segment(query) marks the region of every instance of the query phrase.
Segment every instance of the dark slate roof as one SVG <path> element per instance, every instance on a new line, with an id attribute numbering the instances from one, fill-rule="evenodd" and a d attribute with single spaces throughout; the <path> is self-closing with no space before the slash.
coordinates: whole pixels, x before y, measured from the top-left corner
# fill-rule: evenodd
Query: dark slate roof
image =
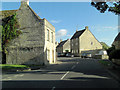
<path id="1" fill-rule="evenodd" d="M 120 31 L 119 34 L 116 36 L 115 41 L 120 41 Z"/>
<path id="2" fill-rule="evenodd" d="M 68 41 L 66 40 L 61 42 L 60 42 L 57 47 L 61 47 Z"/>
<path id="3" fill-rule="evenodd" d="M 79 38 L 85 30 L 84 28 L 84 30 L 76 31 L 74 35 L 73 35 L 71 39 Z"/>

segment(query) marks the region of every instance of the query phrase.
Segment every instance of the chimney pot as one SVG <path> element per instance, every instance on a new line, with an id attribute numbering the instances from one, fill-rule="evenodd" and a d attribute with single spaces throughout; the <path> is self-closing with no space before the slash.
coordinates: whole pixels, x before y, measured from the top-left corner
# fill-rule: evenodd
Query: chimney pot
<path id="1" fill-rule="evenodd" d="M 62 39 L 60 39 L 60 42 L 62 42 Z"/>
<path id="2" fill-rule="evenodd" d="M 85 29 L 88 29 L 88 26 L 86 26 Z"/>
<path id="3" fill-rule="evenodd" d="M 25 3 L 25 4 L 29 5 L 29 0 L 21 0 L 21 3 Z"/>

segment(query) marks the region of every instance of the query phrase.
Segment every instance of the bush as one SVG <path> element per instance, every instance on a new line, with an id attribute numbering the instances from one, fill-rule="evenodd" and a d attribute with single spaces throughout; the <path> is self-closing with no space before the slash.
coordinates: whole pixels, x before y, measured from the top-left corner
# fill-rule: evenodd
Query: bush
<path id="1" fill-rule="evenodd" d="M 113 59 L 120 59 L 120 50 L 114 50 L 110 52 L 109 56 L 110 60 Z"/>

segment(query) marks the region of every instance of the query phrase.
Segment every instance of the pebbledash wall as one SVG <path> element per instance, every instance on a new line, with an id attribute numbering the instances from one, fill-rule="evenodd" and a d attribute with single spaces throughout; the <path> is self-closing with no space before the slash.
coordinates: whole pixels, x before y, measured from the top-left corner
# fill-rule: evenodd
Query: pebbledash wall
<path id="1" fill-rule="evenodd" d="M 7 47 L 8 52 L 6 58 L 7 58 L 6 61 L 7 64 L 37 64 L 46 65 L 50 63 L 55 63 L 56 59 L 55 51 L 55 28 L 45 19 L 43 19 L 39 18 L 29 6 L 26 2 L 22 2 L 20 7 L 18 11 L 17 9 L 17 19 L 20 26 L 19 30 L 23 31 L 22 32 L 22 33 L 19 37 L 15 39 L 11 42 L 9 47 Z M 46 34 L 46 30 L 48 29 L 53 32 L 53 34 L 54 42 L 52 43 L 46 41 L 47 36 Z M 48 58 L 48 53 L 47 51 L 49 47 L 50 53 L 49 52 L 50 58 Z M 53 51 L 54 53 L 51 52 Z"/>

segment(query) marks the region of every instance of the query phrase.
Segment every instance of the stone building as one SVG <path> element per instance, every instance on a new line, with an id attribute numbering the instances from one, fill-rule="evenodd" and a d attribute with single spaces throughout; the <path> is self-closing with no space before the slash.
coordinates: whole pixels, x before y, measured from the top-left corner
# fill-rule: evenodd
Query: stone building
<path id="1" fill-rule="evenodd" d="M 55 38 L 55 27 L 44 18 L 42 19 L 35 13 L 29 5 L 29 0 L 22 0 L 20 8 L 17 10 L 12 10 L 2 11 L 2 18 L 6 18 L 4 16 L 8 15 L 9 13 L 9 16 L 14 14 L 15 12 L 16 14 L 17 20 L 19 24 L 19 29 L 22 33 L 19 37 L 11 41 L 9 47 L 7 47 L 7 50 L 8 52 L 6 56 L 6 64 L 33 64 L 46 65 L 50 63 L 55 63 L 56 59 Z"/>
<path id="2" fill-rule="evenodd" d="M 70 52 L 70 39 L 66 39 L 68 40 L 61 41 L 56 48 L 57 53 L 61 53 Z"/>
<path id="3" fill-rule="evenodd" d="M 81 56 L 82 53 L 88 52 L 94 54 L 98 51 L 96 50 L 98 50 L 102 49 L 102 45 L 100 43 L 90 31 L 88 28 L 88 26 L 86 26 L 85 29 L 78 31 L 76 31 L 70 40 L 71 53 L 75 55 L 76 56 Z"/>
<path id="4" fill-rule="evenodd" d="M 120 31 L 114 40 L 113 44 L 115 47 L 115 49 L 120 49 Z"/>

